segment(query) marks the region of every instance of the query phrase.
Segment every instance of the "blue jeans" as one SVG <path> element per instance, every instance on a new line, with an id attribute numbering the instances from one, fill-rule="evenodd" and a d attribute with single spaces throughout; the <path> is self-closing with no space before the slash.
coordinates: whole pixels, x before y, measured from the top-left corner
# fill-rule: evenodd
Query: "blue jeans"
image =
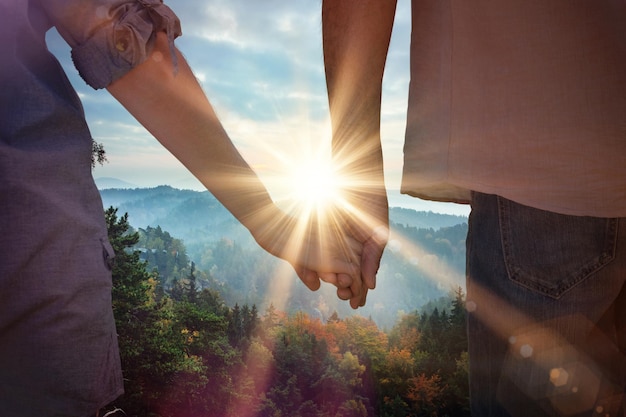
<path id="1" fill-rule="evenodd" d="M 470 395 L 472 416 L 623 416 L 626 377 L 626 219 L 609 219 L 560 215 L 524 206 L 497 196 L 474 193 L 467 242 L 467 299 L 470 367 Z"/>

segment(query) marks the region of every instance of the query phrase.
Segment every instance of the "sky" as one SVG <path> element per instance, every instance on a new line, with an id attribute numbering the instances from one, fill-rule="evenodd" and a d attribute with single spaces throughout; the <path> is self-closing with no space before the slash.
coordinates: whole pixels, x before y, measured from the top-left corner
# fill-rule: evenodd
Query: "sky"
<path id="1" fill-rule="evenodd" d="M 321 45 L 321 2 L 309 0 L 267 0 L 260 2 L 245 0 L 165 0 L 166 4 L 180 17 L 184 35 L 176 40 L 176 45 L 185 56 L 231 138 L 244 157 L 266 184 L 273 197 L 279 198 L 285 190 L 276 179 L 289 177 L 294 166 L 309 166 L 328 154 L 331 138 Z M 93 91 L 78 75 L 71 61 L 69 48 L 53 29 L 47 39 L 50 50 L 57 56 L 82 100 L 93 138 L 105 146 L 108 162 L 94 170 L 94 178 L 113 177 L 144 188 L 165 184 L 175 187 L 202 190 L 203 186 L 105 91 Z M 470 210 L 462 205 L 427 202 L 399 194 L 409 76 L 410 0 L 399 0 L 384 78 L 381 129 L 386 179 L 391 205 L 440 212 L 466 215 Z"/>

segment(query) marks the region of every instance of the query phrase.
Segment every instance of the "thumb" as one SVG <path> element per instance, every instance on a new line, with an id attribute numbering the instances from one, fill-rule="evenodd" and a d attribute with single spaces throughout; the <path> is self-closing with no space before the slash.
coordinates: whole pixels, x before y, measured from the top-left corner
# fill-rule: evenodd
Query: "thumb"
<path id="1" fill-rule="evenodd" d="M 307 268 L 298 266 L 294 268 L 298 276 L 301 280 L 311 291 L 315 291 L 319 289 L 321 284 L 317 272 L 311 270 Z"/>
<path id="2" fill-rule="evenodd" d="M 365 286 L 370 289 L 374 289 L 376 285 L 376 275 L 380 266 L 380 262 L 389 236 L 389 231 L 387 227 L 381 226 L 373 231 L 371 236 L 364 242 L 361 263 L 361 273 Z"/>

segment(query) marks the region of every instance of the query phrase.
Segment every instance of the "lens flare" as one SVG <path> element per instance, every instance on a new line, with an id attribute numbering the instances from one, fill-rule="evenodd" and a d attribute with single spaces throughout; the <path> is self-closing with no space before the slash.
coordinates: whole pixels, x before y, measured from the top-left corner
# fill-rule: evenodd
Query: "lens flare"
<path id="1" fill-rule="evenodd" d="M 290 178 L 291 193 L 291 197 L 296 205 L 306 212 L 316 211 L 319 214 L 324 211 L 331 205 L 340 200 L 340 182 L 338 177 L 328 162 L 324 161 L 308 161 L 302 165 L 293 167 L 293 174 Z"/>

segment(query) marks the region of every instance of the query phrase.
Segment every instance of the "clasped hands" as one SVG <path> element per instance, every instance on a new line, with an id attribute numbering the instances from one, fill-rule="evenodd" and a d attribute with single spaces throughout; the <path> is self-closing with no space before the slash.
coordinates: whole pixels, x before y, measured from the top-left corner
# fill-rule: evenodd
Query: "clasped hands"
<path id="1" fill-rule="evenodd" d="M 363 233 L 364 229 L 356 229 L 347 222 L 342 227 L 332 220 L 327 219 L 319 230 L 326 231 L 315 236 L 313 229 L 306 244 L 302 245 L 300 258 L 302 263 L 291 263 L 299 277 L 308 288 L 314 291 L 320 287 L 322 281 L 335 285 L 337 289 L 337 297 L 343 300 L 349 300 L 351 307 L 355 309 L 365 305 L 368 291 L 376 287 L 376 277 L 383 251 L 388 239 L 388 227 L 383 225 L 377 226 L 373 229 L 369 228 L 367 233 Z"/>
<path id="2" fill-rule="evenodd" d="M 305 285 L 313 291 L 319 289 L 322 281 L 335 285 L 337 289 L 337 296 L 343 300 L 349 300 L 351 307 L 355 309 L 365 304 L 368 290 L 376 288 L 376 276 L 384 248 L 388 238 L 388 212 L 386 195 L 373 205 L 371 201 L 364 205 L 367 209 L 356 210 L 354 206 L 343 204 L 328 208 L 322 213 L 309 213 L 304 216 L 289 215 L 279 210 L 274 212 L 272 221 L 259 226 L 261 232 L 256 235 L 257 241 L 265 250 L 289 262 Z"/>

